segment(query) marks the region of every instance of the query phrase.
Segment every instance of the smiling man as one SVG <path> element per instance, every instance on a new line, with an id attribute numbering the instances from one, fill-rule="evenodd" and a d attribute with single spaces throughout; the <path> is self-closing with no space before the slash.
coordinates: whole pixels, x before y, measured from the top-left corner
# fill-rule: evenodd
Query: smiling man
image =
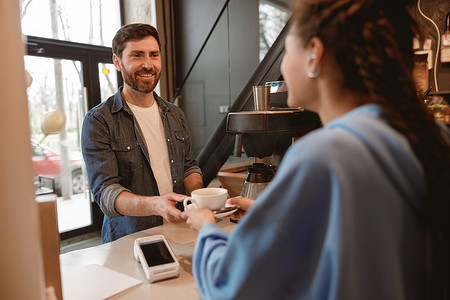
<path id="1" fill-rule="evenodd" d="M 116 69 L 122 73 L 124 84 L 114 95 L 89 111 L 84 119 L 82 131 L 82 149 L 89 179 L 90 188 L 95 200 L 105 214 L 102 229 L 102 242 L 109 242 L 128 234 L 162 224 L 162 217 L 170 222 L 181 222 L 181 211 L 174 206 L 178 202 L 183 201 L 185 194 L 203 186 L 201 172 L 191 150 L 191 140 L 187 122 L 181 109 L 158 96 L 154 91 L 161 74 L 160 42 L 157 30 L 152 26 L 145 24 L 128 24 L 119 29 L 113 40 L 113 61 Z"/>

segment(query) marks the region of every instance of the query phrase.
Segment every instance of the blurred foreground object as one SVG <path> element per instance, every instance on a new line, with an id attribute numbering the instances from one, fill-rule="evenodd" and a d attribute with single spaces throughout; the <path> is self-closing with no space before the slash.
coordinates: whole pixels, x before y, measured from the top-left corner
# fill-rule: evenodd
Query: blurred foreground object
<path id="1" fill-rule="evenodd" d="M 42 143 L 43 140 L 49 135 L 53 134 L 57 134 L 63 127 L 65 123 L 66 119 L 64 112 L 60 110 L 57 110 L 50 112 L 45 115 L 42 121 L 41 127 L 44 134 L 44 136 L 40 142 Z"/>

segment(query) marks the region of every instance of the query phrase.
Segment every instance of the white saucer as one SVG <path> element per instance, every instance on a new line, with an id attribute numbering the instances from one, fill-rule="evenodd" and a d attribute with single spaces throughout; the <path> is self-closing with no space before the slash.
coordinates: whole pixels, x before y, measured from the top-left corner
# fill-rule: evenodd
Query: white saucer
<path id="1" fill-rule="evenodd" d="M 215 212 L 214 215 L 217 218 L 222 218 L 230 215 L 237 211 L 239 208 L 240 207 L 236 207 L 236 208 L 229 211 L 222 212 L 220 211 L 230 206 L 234 206 L 227 203 L 221 210 Z"/>
<path id="2" fill-rule="evenodd" d="M 237 211 L 239 208 L 237 207 L 234 209 L 230 211 L 221 212 L 221 211 L 230 206 L 234 206 L 227 203 L 226 203 L 224 207 L 221 210 L 215 211 L 214 216 L 217 218 L 222 218 L 230 215 Z M 191 203 L 186 206 L 186 210 L 189 210 L 194 208 L 193 204 Z"/>

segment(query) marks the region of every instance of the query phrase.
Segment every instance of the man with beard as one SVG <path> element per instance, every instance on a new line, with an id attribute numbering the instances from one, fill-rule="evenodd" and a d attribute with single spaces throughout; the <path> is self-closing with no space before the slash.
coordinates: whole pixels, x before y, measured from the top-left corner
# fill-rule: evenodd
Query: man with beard
<path id="1" fill-rule="evenodd" d="M 109 242 L 128 234 L 162 224 L 163 218 L 170 222 L 181 222 L 181 211 L 175 207 L 176 203 L 184 200 L 186 194 L 203 187 L 201 172 L 191 150 L 191 140 L 187 122 L 181 109 L 158 96 L 154 91 L 161 74 L 160 42 L 157 30 L 152 26 L 145 24 L 128 24 L 119 29 L 113 40 L 113 61 L 115 66 L 122 74 L 124 85 L 109 99 L 90 110 L 84 119 L 82 131 L 82 149 L 90 184 L 90 188 L 95 200 L 105 214 L 102 229 L 102 241 Z"/>

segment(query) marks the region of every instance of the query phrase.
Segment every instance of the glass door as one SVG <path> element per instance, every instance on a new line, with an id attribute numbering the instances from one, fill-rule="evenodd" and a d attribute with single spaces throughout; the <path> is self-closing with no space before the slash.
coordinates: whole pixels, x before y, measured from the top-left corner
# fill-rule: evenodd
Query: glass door
<path id="1" fill-rule="evenodd" d="M 31 133 L 30 144 L 33 150 L 33 161 L 35 176 L 36 194 L 55 193 L 58 197 L 58 223 L 61 240 L 100 230 L 103 215 L 98 205 L 93 202 L 89 191 L 84 163 L 81 153 L 80 140 L 80 129 L 86 111 L 101 102 L 103 95 L 118 87 L 116 70 L 109 65 L 112 61 L 111 44 L 114 35 L 121 25 L 121 8 L 123 4 L 121 0 L 86 0 L 70 1 L 48 0 L 20 0 L 21 27 L 27 47 L 27 55 L 24 59 L 26 69 L 33 79 L 28 89 L 29 113 Z M 65 116 L 65 125 L 59 133 L 45 137 L 42 131 L 41 124 L 44 115 L 60 110 Z M 101 64 L 105 64 L 104 68 L 97 68 Z"/>
<path id="2" fill-rule="evenodd" d="M 33 161 L 35 180 L 36 194 L 54 193 L 58 196 L 57 201 L 59 233 L 63 233 L 93 225 L 92 208 L 84 163 L 81 153 L 80 140 L 80 131 L 82 122 L 86 109 L 86 102 L 83 81 L 83 70 L 81 61 L 66 59 L 58 59 L 43 57 L 25 56 L 25 67 L 33 80 L 27 90 L 29 105 L 29 114 L 31 134 L 30 142 L 33 152 Z M 56 111 L 61 111 L 65 117 L 65 124 L 59 133 L 45 136 L 42 130 L 43 117 Z"/>

